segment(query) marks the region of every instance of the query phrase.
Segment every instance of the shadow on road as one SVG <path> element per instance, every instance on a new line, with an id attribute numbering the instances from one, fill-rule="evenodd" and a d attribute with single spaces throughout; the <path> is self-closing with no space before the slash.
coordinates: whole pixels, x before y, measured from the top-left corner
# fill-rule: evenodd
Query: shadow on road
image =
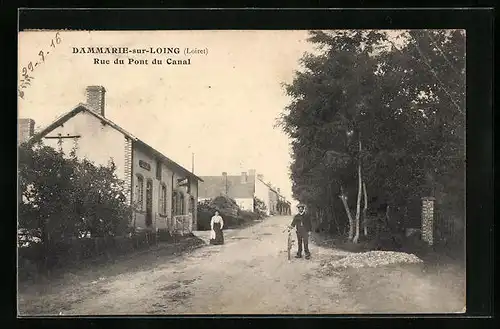
<path id="1" fill-rule="evenodd" d="M 206 243 L 201 239 L 193 235 L 193 237 L 188 237 L 176 243 L 171 243 L 161 242 L 156 245 L 144 250 L 139 251 L 129 254 L 116 257 L 105 262 L 93 263 L 86 263 L 78 267 L 74 266 L 70 268 L 62 269 L 52 273 L 51 278 L 41 278 L 38 282 L 34 283 L 29 281 L 18 283 L 18 292 L 24 292 L 33 290 L 38 291 L 54 290 L 59 286 L 66 286 L 72 282 L 91 281 L 100 280 L 136 271 L 147 271 L 155 268 L 160 264 L 168 260 L 171 261 L 178 259 L 178 256 L 197 248 L 202 247 Z"/>

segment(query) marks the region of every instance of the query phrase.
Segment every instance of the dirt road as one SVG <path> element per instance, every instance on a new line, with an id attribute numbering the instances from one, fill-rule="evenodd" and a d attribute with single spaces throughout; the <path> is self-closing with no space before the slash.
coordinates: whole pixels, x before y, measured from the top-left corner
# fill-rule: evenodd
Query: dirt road
<path id="1" fill-rule="evenodd" d="M 19 294 L 19 307 L 21 315 L 61 314 L 65 315 L 214 314 L 337 314 L 375 312 L 457 312 L 463 309 L 463 283 L 454 271 L 452 277 L 456 284 L 452 286 L 449 278 L 440 277 L 433 273 L 424 273 L 414 267 L 397 266 L 374 270 L 366 269 L 340 271 L 334 275 L 326 276 L 319 271 L 319 264 L 332 258 L 346 256 L 346 252 L 311 245 L 312 260 L 296 259 L 288 261 L 286 257 L 286 234 L 281 232 L 290 221 L 291 217 L 272 217 L 260 223 L 240 230 L 229 230 L 225 232 L 226 243 L 221 246 L 207 246 L 178 257 L 158 256 L 146 265 L 137 268 L 135 256 L 119 264 L 109 264 L 96 275 L 92 275 L 92 271 L 50 286 L 34 287 Z M 115 266 L 130 267 L 129 271 L 116 272 Z M 208 232 L 201 232 L 201 236 L 208 240 Z"/>

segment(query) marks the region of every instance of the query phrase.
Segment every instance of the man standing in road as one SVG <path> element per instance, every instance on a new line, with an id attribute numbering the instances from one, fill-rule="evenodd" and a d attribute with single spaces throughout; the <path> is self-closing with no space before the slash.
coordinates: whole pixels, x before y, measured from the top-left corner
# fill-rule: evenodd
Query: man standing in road
<path id="1" fill-rule="evenodd" d="M 291 225 L 292 229 L 294 226 L 296 229 L 298 244 L 298 250 L 296 258 L 302 258 L 302 247 L 304 247 L 305 257 L 306 259 L 310 259 L 310 254 L 308 246 L 309 235 L 312 226 L 310 217 L 305 210 L 305 205 L 299 204 L 297 207 L 299 212 L 293 219 Z"/>

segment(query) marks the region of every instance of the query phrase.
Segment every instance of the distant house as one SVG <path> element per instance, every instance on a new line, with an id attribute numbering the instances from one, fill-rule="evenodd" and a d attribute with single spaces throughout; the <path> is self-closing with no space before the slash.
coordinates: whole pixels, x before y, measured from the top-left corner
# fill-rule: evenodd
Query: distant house
<path id="1" fill-rule="evenodd" d="M 257 180 L 259 183 L 265 185 L 268 189 L 269 198 L 268 205 L 269 213 L 272 214 L 288 215 L 291 214 L 291 203 L 285 199 L 285 197 L 280 194 L 280 189 L 273 186 L 269 183 L 265 183 L 262 176 L 258 175 Z"/>
<path id="2" fill-rule="evenodd" d="M 271 184 L 265 182 L 262 175 L 256 173 L 256 169 L 251 169 L 247 172 L 243 172 L 239 175 L 228 175 L 226 171 L 219 176 L 201 176 L 202 181 L 199 186 L 198 201 L 201 201 L 214 198 L 221 195 L 225 195 L 234 199 L 242 210 L 254 211 L 254 197 L 260 199 L 266 206 L 268 215 L 277 214 L 286 214 L 286 207 L 278 207 L 278 204 L 289 204 L 284 197 L 280 195 L 279 190 L 274 188 Z"/>
<path id="3" fill-rule="evenodd" d="M 111 160 L 115 163 L 117 177 L 123 179 L 128 189 L 127 202 L 134 205 L 136 210 L 133 221 L 136 227 L 147 229 L 164 229 L 171 230 L 176 229 L 176 223 L 180 220 L 184 221 L 183 225 L 188 226 L 188 230 L 196 229 L 197 215 L 198 184 L 202 179 L 131 134 L 105 117 L 105 89 L 101 86 L 91 86 L 86 88 L 87 98 L 87 103 L 78 105 L 36 134 L 33 133 L 34 121 L 30 119 L 22 119 L 18 120 L 20 139 L 32 142 L 43 140 L 43 144 L 62 150 L 66 155 L 75 148 L 77 157 L 86 158 L 97 164 L 106 165 Z"/>

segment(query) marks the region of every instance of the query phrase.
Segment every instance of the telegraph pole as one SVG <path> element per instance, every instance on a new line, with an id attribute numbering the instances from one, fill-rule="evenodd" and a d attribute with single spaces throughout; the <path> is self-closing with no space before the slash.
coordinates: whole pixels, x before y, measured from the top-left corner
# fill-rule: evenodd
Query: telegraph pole
<path id="1" fill-rule="evenodd" d="M 195 155 L 193 151 L 192 156 L 192 172 L 194 175 L 194 162 L 195 160 L 194 159 Z"/>

